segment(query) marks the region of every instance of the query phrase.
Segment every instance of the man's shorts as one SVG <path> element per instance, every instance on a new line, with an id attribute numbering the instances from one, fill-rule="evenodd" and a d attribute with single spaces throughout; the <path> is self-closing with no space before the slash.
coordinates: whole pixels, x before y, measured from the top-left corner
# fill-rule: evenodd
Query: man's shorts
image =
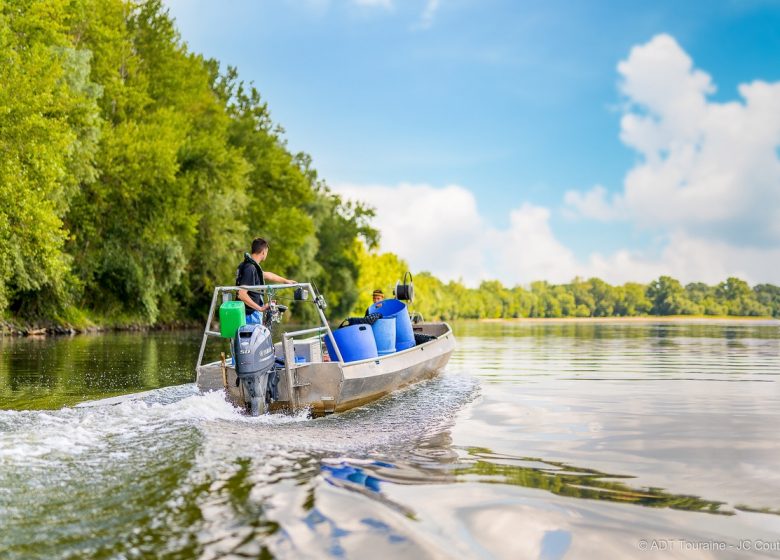
<path id="1" fill-rule="evenodd" d="M 259 311 L 254 311 L 253 313 L 246 316 L 246 324 L 262 324 L 263 320 L 262 313 Z"/>

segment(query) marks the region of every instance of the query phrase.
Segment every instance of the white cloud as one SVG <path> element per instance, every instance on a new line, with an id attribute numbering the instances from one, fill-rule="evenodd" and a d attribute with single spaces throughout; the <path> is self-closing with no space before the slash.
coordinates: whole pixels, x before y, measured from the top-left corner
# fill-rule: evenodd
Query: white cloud
<path id="1" fill-rule="evenodd" d="M 476 286 L 481 280 L 498 279 L 508 286 L 543 279 L 559 282 L 569 281 L 580 270 L 571 251 L 556 239 L 549 225 L 550 213 L 548 209 L 526 203 L 510 212 L 510 225 L 503 230 L 495 227 L 479 213 L 474 193 L 464 187 L 455 185 L 438 188 L 424 184 L 402 184 L 394 186 L 344 184 L 335 186 L 334 191 L 350 199 L 364 201 L 376 209 L 375 225 L 381 232 L 381 250 L 396 253 L 408 262 L 413 271 L 430 271 L 443 280 L 462 279 L 468 286 Z"/>
<path id="2" fill-rule="evenodd" d="M 447 280 L 461 277 L 468 281 L 474 278 L 483 279 L 489 275 L 480 241 L 486 224 L 477 209 L 476 200 L 472 192 L 462 187 L 453 185 L 438 189 L 428 185 L 401 184 L 397 186 L 365 185 L 345 185 L 334 186 L 334 191 L 350 199 L 363 201 L 376 208 L 376 217 L 373 223 L 381 233 L 381 249 L 395 253 L 408 261 L 413 271 L 428 270 Z"/>
<path id="3" fill-rule="evenodd" d="M 663 34 L 631 49 L 628 58 L 617 66 L 621 79 L 620 89 L 626 100 L 621 125 L 620 139 L 640 154 L 641 160 L 627 172 L 622 191 L 610 194 L 600 185 L 586 192 L 569 191 L 564 198 L 568 213 L 600 221 L 628 220 L 639 228 L 665 236 L 669 242 L 660 256 L 655 258 L 621 252 L 606 258 L 592 256 L 591 265 L 621 277 L 627 269 L 643 275 L 672 274 L 685 279 L 699 279 L 711 282 L 734 274 L 756 282 L 780 280 L 780 219 L 780 83 L 755 82 L 739 85 L 739 101 L 715 102 L 707 98 L 716 90 L 710 75 L 695 68 L 692 60 L 671 36 Z"/>
<path id="4" fill-rule="evenodd" d="M 647 282 L 667 273 L 683 281 L 719 282 L 732 275 L 751 281 L 780 283 L 780 139 L 780 85 L 757 81 L 739 86 L 740 101 L 721 103 L 707 99 L 716 90 L 709 75 L 694 68 L 693 62 L 672 37 L 660 34 L 644 45 L 634 47 L 618 66 L 625 103 L 619 138 L 642 158 L 626 175 L 622 191 L 610 194 L 601 184 L 586 192 L 570 191 L 564 195 L 565 214 L 603 221 L 627 220 L 666 242 L 658 254 L 624 249 L 605 255 L 595 250 L 580 260 L 557 238 L 550 226 L 550 210 L 527 203 L 509 211 L 509 227 L 498 228 L 480 214 L 473 192 L 457 184 L 438 189 L 428 185 L 369 186 L 341 185 L 334 190 L 352 198 L 366 201 L 377 209 L 376 225 L 382 233 L 382 250 L 392 251 L 408 261 L 413 271 L 429 270 L 444 280 L 462 278 L 469 286 L 494 277 L 508 286 L 540 279 L 564 283 L 576 276 L 597 276 L 615 284 L 630 281 Z"/>
<path id="5" fill-rule="evenodd" d="M 623 283 L 627 281 L 640 281 L 644 282 L 662 275 L 670 275 L 684 282 L 701 281 L 712 284 L 725 280 L 728 276 L 734 276 L 744 279 L 753 284 L 763 282 L 780 283 L 780 273 L 776 263 L 780 261 L 780 248 L 751 248 L 737 247 L 728 243 L 709 239 L 692 237 L 682 232 L 676 232 L 670 235 L 667 245 L 659 256 L 649 256 L 639 253 L 622 250 L 607 257 L 597 254 L 591 255 L 584 276 L 597 276 L 615 283 Z"/>
<path id="6" fill-rule="evenodd" d="M 459 279 L 469 286 L 475 286 L 482 280 L 497 279 L 510 286 L 543 279 L 556 283 L 568 282 L 575 277 L 599 277 L 616 284 L 632 281 L 647 282 L 662 275 L 671 275 L 684 282 L 697 281 L 716 283 L 730 276 L 737 276 L 752 282 L 780 282 L 780 248 L 739 248 L 725 242 L 695 237 L 681 231 L 672 232 L 660 256 L 622 249 L 606 256 L 596 251 L 581 260 L 558 239 L 550 226 L 550 209 L 526 203 L 510 211 L 508 228 L 498 228 L 480 214 L 474 194 L 464 187 L 455 185 L 438 188 L 429 185 L 404 183 L 397 186 L 341 184 L 332 189 L 346 198 L 365 202 L 377 209 L 374 224 L 381 232 L 381 250 L 392 252 L 407 260 L 413 272 L 429 271 L 445 281 Z"/>
<path id="7" fill-rule="evenodd" d="M 567 216 L 572 217 L 582 216 L 582 217 L 604 221 L 618 219 L 621 215 L 622 199 L 615 200 L 614 195 L 610 202 L 607 191 L 602 185 L 597 185 L 591 190 L 584 193 L 577 191 L 569 191 L 565 193 L 564 201 L 567 206 L 564 210 Z"/>
<path id="8" fill-rule="evenodd" d="M 352 0 L 355 4 L 360 6 L 367 7 L 380 7 L 386 9 L 393 9 L 393 0 Z"/>
<path id="9" fill-rule="evenodd" d="M 554 282 L 567 282 L 576 276 L 581 267 L 577 263 L 572 252 L 557 240 L 549 225 L 550 211 L 546 208 L 526 203 L 510 212 L 510 223 L 508 228 L 504 230 L 489 228 L 485 234 L 485 250 L 494 252 L 496 259 L 494 263 L 495 276 L 510 285 L 538 280 L 548 280 Z"/>
<path id="10" fill-rule="evenodd" d="M 419 29 L 427 29 L 432 26 L 436 13 L 440 6 L 440 0 L 427 0 L 425 7 L 420 17 L 420 19 L 416 27 Z"/>
<path id="11" fill-rule="evenodd" d="M 617 65 L 621 80 L 620 89 L 627 99 L 621 123 L 621 140 L 640 154 L 642 160 L 627 173 L 622 191 L 609 197 L 603 187 L 598 186 L 586 193 L 570 192 L 565 195 L 565 203 L 580 215 L 601 220 L 628 219 L 642 228 L 664 232 L 678 231 L 689 237 L 712 239 L 735 246 L 759 248 L 780 243 L 780 90 L 780 82 L 772 84 L 757 81 L 739 86 L 741 100 L 723 103 L 707 100 L 715 88 L 709 75 L 694 68 L 692 60 L 670 35 L 658 35 L 646 44 L 634 47 L 626 60 Z"/>

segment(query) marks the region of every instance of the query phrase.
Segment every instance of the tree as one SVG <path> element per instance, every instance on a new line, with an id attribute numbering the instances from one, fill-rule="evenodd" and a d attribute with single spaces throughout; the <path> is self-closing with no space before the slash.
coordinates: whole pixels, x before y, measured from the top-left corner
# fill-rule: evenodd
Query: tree
<path id="1" fill-rule="evenodd" d="M 405 262 L 392 253 L 381 253 L 367 250 L 364 242 L 358 240 L 355 245 L 355 253 L 357 257 L 358 272 L 357 287 L 357 299 L 351 313 L 361 316 L 372 303 L 372 292 L 376 289 L 382 289 L 386 297 L 391 297 L 396 282 L 400 280 L 409 267 Z M 423 295 L 419 292 L 425 292 L 423 278 L 417 278 L 416 288 L 418 296 Z M 430 302 L 434 294 L 426 293 L 422 301 Z"/>
<path id="2" fill-rule="evenodd" d="M 100 127 L 96 100 L 100 97 L 101 89 L 89 79 L 90 52 L 74 48 L 63 26 L 68 3 L 64 1 L 11 0 L 0 4 L 0 300 L 0 310 L 9 306 L 13 312 L 35 317 L 60 314 L 71 300 L 76 284 L 70 273 L 70 258 L 62 251 L 68 234 L 63 218 L 79 183 L 93 181 L 96 174 L 93 163 Z"/>
<path id="3" fill-rule="evenodd" d="M 773 317 L 780 317 L 780 287 L 769 284 L 759 284 L 753 288 L 758 302 L 767 308 Z"/>
<path id="4" fill-rule="evenodd" d="M 720 283 L 716 289 L 716 294 L 719 300 L 723 301 L 729 315 L 748 316 L 755 316 L 770 315 L 770 310 L 759 302 L 754 291 L 750 289 L 749 285 L 744 281 L 734 277 L 730 277 L 725 281 Z"/>
<path id="5" fill-rule="evenodd" d="M 667 276 L 661 276 L 660 278 L 651 282 L 647 289 L 646 294 L 648 298 L 652 303 L 651 314 L 658 315 L 685 315 L 694 314 L 699 312 L 699 308 L 686 297 L 685 291 L 679 281 Z"/>
<path id="6" fill-rule="evenodd" d="M 637 283 L 627 283 L 617 290 L 617 300 L 615 306 L 615 314 L 621 316 L 640 316 L 649 313 L 652 307 L 652 302 L 647 298 L 645 286 Z"/>

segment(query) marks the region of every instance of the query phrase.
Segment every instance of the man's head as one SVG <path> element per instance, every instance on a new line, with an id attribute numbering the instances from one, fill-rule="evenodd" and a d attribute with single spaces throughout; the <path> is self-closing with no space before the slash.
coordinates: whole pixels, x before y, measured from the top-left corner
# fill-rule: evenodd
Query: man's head
<path id="1" fill-rule="evenodd" d="M 251 250 L 251 254 L 257 263 L 264 261 L 268 253 L 268 242 L 262 238 L 257 238 L 252 241 Z"/>
<path id="2" fill-rule="evenodd" d="M 381 289 L 377 289 L 372 292 L 373 303 L 377 303 L 383 300 L 384 299 L 384 295 L 382 290 Z"/>

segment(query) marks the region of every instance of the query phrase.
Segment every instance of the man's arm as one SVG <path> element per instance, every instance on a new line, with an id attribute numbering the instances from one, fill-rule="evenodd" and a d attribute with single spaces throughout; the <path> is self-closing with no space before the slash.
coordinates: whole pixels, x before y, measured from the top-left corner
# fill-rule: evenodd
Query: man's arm
<path id="1" fill-rule="evenodd" d="M 268 304 L 260 306 L 250 298 L 247 290 L 238 290 L 238 299 L 244 302 L 246 306 L 257 311 L 263 312 L 270 308 Z"/>
<path id="2" fill-rule="evenodd" d="M 294 280 L 290 280 L 280 276 L 274 273 L 266 271 L 263 271 L 263 275 L 265 280 L 275 283 L 293 284 L 298 283 Z"/>

